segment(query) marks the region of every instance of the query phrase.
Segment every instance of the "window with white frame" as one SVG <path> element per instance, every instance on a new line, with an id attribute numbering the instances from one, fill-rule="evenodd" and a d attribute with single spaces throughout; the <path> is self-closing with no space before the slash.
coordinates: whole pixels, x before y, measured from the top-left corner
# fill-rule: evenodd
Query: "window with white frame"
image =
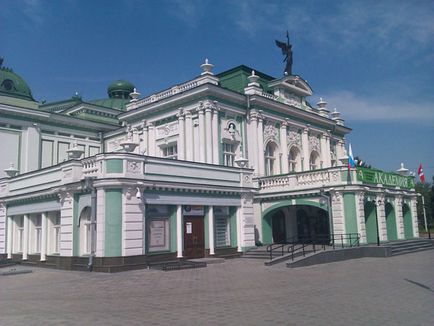
<path id="1" fill-rule="evenodd" d="M 273 175 L 275 171 L 276 157 L 275 158 L 276 150 L 276 145 L 271 142 L 267 144 L 264 155 L 265 161 L 265 174 L 268 176 Z"/>
<path id="2" fill-rule="evenodd" d="M 82 211 L 80 215 L 80 254 L 83 255 L 87 255 L 91 253 L 91 220 L 90 222 L 91 208 L 89 207 L 85 207 Z"/>
<path id="3" fill-rule="evenodd" d="M 292 146 L 290 150 L 288 155 L 289 169 L 290 172 L 297 172 L 301 170 L 301 159 L 300 150 L 296 147 Z"/>
<path id="4" fill-rule="evenodd" d="M 35 216 L 34 222 L 34 226 L 35 238 L 34 237 L 35 245 L 35 251 L 33 252 L 40 253 L 41 249 L 42 239 L 42 216 L 39 214 Z"/>
<path id="5" fill-rule="evenodd" d="M 315 170 L 319 168 L 319 155 L 316 151 L 312 151 L 309 162 L 310 164 L 310 170 Z"/>
<path id="6" fill-rule="evenodd" d="M 229 207 L 214 207 L 214 212 L 215 218 L 214 216 L 215 236 L 215 243 L 216 247 L 223 247 L 230 246 L 230 224 Z"/>
<path id="7" fill-rule="evenodd" d="M 168 158 L 177 159 L 178 154 L 177 149 L 177 145 L 175 142 L 174 144 L 170 144 L 166 145 L 161 148 L 162 156 L 163 157 Z"/>
<path id="8" fill-rule="evenodd" d="M 15 252 L 21 252 L 23 251 L 23 247 L 24 227 L 24 217 L 22 216 L 18 216 L 14 218 L 16 225 L 17 231 L 16 248 Z"/>
<path id="9" fill-rule="evenodd" d="M 53 242 L 52 251 L 57 254 L 60 253 L 60 246 L 61 226 L 61 217 L 59 212 L 54 218 L 53 223 Z"/>
<path id="10" fill-rule="evenodd" d="M 228 143 L 224 142 L 223 145 L 223 164 L 226 166 L 234 166 L 234 164 L 236 153 L 236 144 L 232 143 Z"/>

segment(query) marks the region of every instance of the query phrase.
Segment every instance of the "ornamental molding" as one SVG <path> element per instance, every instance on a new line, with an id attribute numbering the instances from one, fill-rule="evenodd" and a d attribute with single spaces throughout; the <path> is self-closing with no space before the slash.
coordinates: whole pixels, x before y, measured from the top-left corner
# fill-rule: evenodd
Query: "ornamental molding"
<path id="1" fill-rule="evenodd" d="M 310 151 L 315 151 L 319 153 L 320 153 L 321 149 L 320 147 L 320 143 L 319 139 L 315 136 L 309 136 L 309 145 Z"/>
<path id="2" fill-rule="evenodd" d="M 235 120 L 231 119 L 226 121 L 226 122 L 221 124 L 221 136 L 222 140 L 233 142 L 241 142 L 241 137 L 239 129 L 240 129 L 240 126 Z"/>
<path id="3" fill-rule="evenodd" d="M 217 101 L 205 100 L 199 102 L 199 106 L 198 110 L 204 110 L 209 109 L 214 110 L 218 110 Z"/>
<path id="4" fill-rule="evenodd" d="M 264 136 L 265 144 L 268 140 L 272 139 L 277 140 L 278 131 L 274 124 L 275 123 L 269 122 L 268 121 L 264 128 Z"/>
<path id="5" fill-rule="evenodd" d="M 142 173 L 141 172 L 141 162 L 139 161 L 127 161 L 127 173 L 138 174 Z"/>
<path id="6" fill-rule="evenodd" d="M 72 202 L 72 197 L 70 192 L 59 192 L 58 196 L 61 204 L 63 206 L 65 204 L 71 204 Z"/>
<path id="7" fill-rule="evenodd" d="M 6 207 L 4 203 L 0 203 L 0 215 L 4 215 L 6 212 Z"/>
<path id="8" fill-rule="evenodd" d="M 245 192 L 246 193 L 241 193 L 241 199 L 243 206 L 252 205 L 253 203 L 253 195 L 254 194 Z"/>
<path id="9" fill-rule="evenodd" d="M 175 122 L 168 123 L 162 126 L 156 128 L 156 139 L 157 140 L 170 137 L 178 134 L 178 125 L 179 125 L 178 121 L 173 121 Z"/>
<path id="10" fill-rule="evenodd" d="M 289 148 L 295 146 L 299 148 L 303 147 L 302 146 L 301 133 L 300 135 L 297 131 L 291 130 L 290 129 L 287 135 L 287 141 Z"/>
<path id="11" fill-rule="evenodd" d="M 338 192 L 331 192 L 331 198 L 333 203 L 340 203 L 342 199 L 342 193 Z"/>

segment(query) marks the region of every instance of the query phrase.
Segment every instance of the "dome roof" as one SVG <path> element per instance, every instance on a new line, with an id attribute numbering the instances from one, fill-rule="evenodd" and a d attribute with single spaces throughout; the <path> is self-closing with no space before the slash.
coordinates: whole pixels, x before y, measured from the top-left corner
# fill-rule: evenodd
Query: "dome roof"
<path id="1" fill-rule="evenodd" d="M 29 87 L 25 81 L 18 75 L 14 73 L 12 69 L 2 66 L 3 61 L 0 57 L 0 95 L 16 97 L 19 98 L 34 101 L 31 91 Z"/>
<path id="2" fill-rule="evenodd" d="M 108 92 L 109 98 L 116 98 L 129 99 L 129 94 L 133 92 L 135 88 L 133 84 L 127 81 L 123 80 L 116 80 L 109 84 L 107 92 Z"/>

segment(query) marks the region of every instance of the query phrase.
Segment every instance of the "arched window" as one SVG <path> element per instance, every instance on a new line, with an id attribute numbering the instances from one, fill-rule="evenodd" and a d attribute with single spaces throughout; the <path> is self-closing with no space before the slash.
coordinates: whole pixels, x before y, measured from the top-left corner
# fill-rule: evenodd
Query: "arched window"
<path id="1" fill-rule="evenodd" d="M 82 211 L 80 215 L 80 255 L 89 255 L 91 252 L 91 220 L 90 222 L 91 216 L 91 208 L 87 206 Z"/>
<path id="2" fill-rule="evenodd" d="M 265 173 L 267 176 L 272 175 L 275 173 L 276 167 L 276 144 L 272 142 L 269 142 L 266 147 L 264 155 L 265 161 Z"/>
<path id="3" fill-rule="evenodd" d="M 310 164 L 310 170 L 315 170 L 319 168 L 320 168 L 319 163 L 319 155 L 316 151 L 312 151 L 309 162 Z"/>
<path id="4" fill-rule="evenodd" d="M 291 172 L 299 172 L 301 169 L 301 159 L 300 150 L 296 147 L 294 146 L 290 148 L 289 155 L 288 154 L 289 170 Z"/>

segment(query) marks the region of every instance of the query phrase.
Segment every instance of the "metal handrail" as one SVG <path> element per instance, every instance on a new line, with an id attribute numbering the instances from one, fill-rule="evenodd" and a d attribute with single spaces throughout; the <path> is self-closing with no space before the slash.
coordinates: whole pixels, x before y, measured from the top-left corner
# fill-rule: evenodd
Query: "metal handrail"
<path id="1" fill-rule="evenodd" d="M 275 255 L 277 249 L 282 257 L 286 252 L 291 254 L 291 259 L 294 260 L 294 254 L 302 250 L 302 255 L 305 256 L 306 252 L 305 248 L 310 245 L 312 245 L 313 252 L 316 253 L 317 249 L 317 244 L 321 246 L 322 250 L 326 250 L 326 246 L 331 246 L 335 251 L 337 243 L 342 248 L 360 246 L 360 233 L 353 233 L 337 234 L 331 233 L 333 234 L 319 234 L 312 237 L 295 236 L 285 240 L 284 242 L 278 243 L 274 243 L 267 246 L 267 253 L 270 252 L 270 260 L 274 259 L 273 258 L 273 251 Z"/>

